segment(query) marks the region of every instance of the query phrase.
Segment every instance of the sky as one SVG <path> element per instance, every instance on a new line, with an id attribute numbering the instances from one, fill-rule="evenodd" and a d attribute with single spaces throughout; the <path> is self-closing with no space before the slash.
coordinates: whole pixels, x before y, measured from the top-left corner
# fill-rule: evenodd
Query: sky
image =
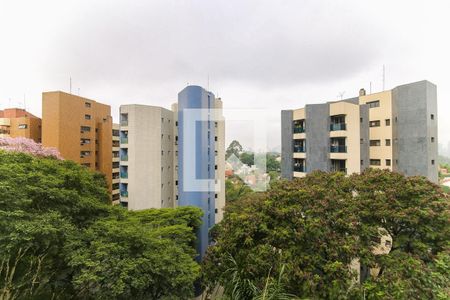
<path id="1" fill-rule="evenodd" d="M 118 122 L 119 105 L 136 103 L 167 107 L 177 100 L 177 93 L 189 84 L 201 85 L 223 99 L 225 109 L 262 109 L 267 111 L 267 133 L 269 149 L 280 147 L 280 111 L 310 104 L 357 96 L 360 87 L 376 93 L 383 88 L 383 64 L 385 68 L 385 89 L 391 89 L 398 85 L 427 79 L 438 86 L 439 143 L 450 146 L 450 20 L 448 16 L 450 1 L 320 0 L 294 0 L 290 1 L 242 0 L 154 0 L 150 1 L 128 0 L 44 0 L 16 1 L 0 0 L 0 109 L 8 107 L 24 107 L 32 113 L 41 116 L 41 95 L 42 91 L 61 90 L 68 92 L 72 77 L 72 93 L 111 105 L 113 117 Z M 227 143 L 236 138 L 246 147 L 251 148 L 252 123 L 246 122 L 228 122 L 226 127 Z"/>

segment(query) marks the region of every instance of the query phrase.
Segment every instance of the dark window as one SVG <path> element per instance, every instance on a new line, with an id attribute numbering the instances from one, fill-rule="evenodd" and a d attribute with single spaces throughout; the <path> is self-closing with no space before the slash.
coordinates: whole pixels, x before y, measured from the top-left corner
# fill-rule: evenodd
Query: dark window
<path id="1" fill-rule="evenodd" d="M 385 141 L 385 145 L 387 146 L 391 146 L 391 140 L 390 139 L 386 139 Z"/>
<path id="2" fill-rule="evenodd" d="M 219 137 L 215 136 L 215 141 L 218 141 L 218 138 Z"/>
<path id="3" fill-rule="evenodd" d="M 27 129 L 28 125 L 27 127 L 27 124 L 19 124 L 18 127 L 20 129 Z"/>
<path id="4" fill-rule="evenodd" d="M 378 100 L 376 101 L 372 101 L 367 103 L 368 106 L 369 104 L 369 108 L 375 108 L 380 106 L 380 101 Z"/>
<path id="5" fill-rule="evenodd" d="M 370 140 L 370 146 L 381 146 L 381 141 L 379 140 Z"/>
<path id="6" fill-rule="evenodd" d="M 370 161 L 370 165 L 376 166 L 380 166 L 381 164 L 381 160 L 379 159 L 371 159 Z"/>
<path id="7" fill-rule="evenodd" d="M 434 165 L 435 164 L 435 160 L 431 160 L 431 164 Z"/>
<path id="8" fill-rule="evenodd" d="M 434 114 L 431 114 L 431 120 L 434 120 Z"/>
<path id="9" fill-rule="evenodd" d="M 386 166 L 391 166 L 391 160 L 390 159 L 386 159 Z"/>
<path id="10" fill-rule="evenodd" d="M 90 151 L 80 151 L 80 158 L 88 157 L 92 154 L 91 153 Z"/>
<path id="11" fill-rule="evenodd" d="M 363 118 L 360 118 L 360 123 L 363 123 Z"/>
<path id="12" fill-rule="evenodd" d="M 360 139 L 360 144 L 363 144 L 364 142 L 364 140 L 362 139 Z"/>
<path id="13" fill-rule="evenodd" d="M 219 198 L 218 197 L 218 194 L 216 192 L 215 194 L 215 199 Z"/>
<path id="14" fill-rule="evenodd" d="M 176 186 L 178 186 L 178 180 L 176 180 L 175 184 L 176 182 Z"/>
<path id="15" fill-rule="evenodd" d="M 378 120 L 374 121 L 370 121 L 369 126 L 372 127 L 380 127 L 380 121 Z"/>
<path id="16" fill-rule="evenodd" d="M 176 126 L 178 126 L 178 121 L 176 121 Z"/>
<path id="17" fill-rule="evenodd" d="M 92 129 L 88 126 L 81 126 L 81 130 L 82 134 L 84 132 L 90 132 L 91 130 Z"/>
<path id="18" fill-rule="evenodd" d="M 216 207 L 215 209 L 215 213 L 217 214 L 218 213 L 218 209 Z"/>
<path id="19" fill-rule="evenodd" d="M 431 137 L 431 141 L 433 144 L 435 140 L 434 137 Z"/>
<path id="20" fill-rule="evenodd" d="M 386 119 L 385 121 L 385 125 L 388 126 L 390 126 L 390 122 L 391 120 L 390 119 Z"/>
<path id="21" fill-rule="evenodd" d="M 363 165 L 364 163 L 363 159 L 362 161 L 361 159 L 360 164 Z"/>
<path id="22" fill-rule="evenodd" d="M 91 120 L 91 115 L 87 114 L 85 114 L 85 119 L 87 120 Z"/>
<path id="23" fill-rule="evenodd" d="M 215 170 L 219 169 L 218 168 L 217 164 L 216 166 L 215 164 Z"/>
<path id="24" fill-rule="evenodd" d="M 91 103 L 87 102 L 85 102 L 85 107 L 90 108 L 91 107 Z"/>

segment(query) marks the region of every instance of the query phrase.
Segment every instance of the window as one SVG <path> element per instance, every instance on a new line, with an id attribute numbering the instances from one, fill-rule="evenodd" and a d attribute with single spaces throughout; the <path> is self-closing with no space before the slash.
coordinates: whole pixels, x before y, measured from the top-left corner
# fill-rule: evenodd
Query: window
<path id="1" fill-rule="evenodd" d="M 90 108 L 91 107 L 91 103 L 87 102 L 85 102 L 85 106 L 86 108 Z"/>
<path id="2" fill-rule="evenodd" d="M 380 127 L 380 121 L 378 120 L 374 121 L 370 121 L 369 126 L 372 127 Z"/>
<path id="3" fill-rule="evenodd" d="M 91 130 L 92 129 L 88 126 L 81 126 L 81 133 L 86 132 L 90 132 Z"/>
<path id="4" fill-rule="evenodd" d="M 161 118 L 161 122 L 163 123 L 164 122 L 164 118 Z"/>
<path id="5" fill-rule="evenodd" d="M 434 120 L 434 114 L 431 114 L 431 120 Z"/>
<path id="6" fill-rule="evenodd" d="M 218 209 L 216 207 L 215 209 L 215 213 L 217 214 L 218 213 Z"/>
<path id="7" fill-rule="evenodd" d="M 369 108 L 375 108 L 380 106 L 380 101 L 379 100 L 375 101 L 367 102 L 367 105 L 369 105 Z"/>
<path id="8" fill-rule="evenodd" d="M 18 127 L 20 129 L 27 129 L 28 125 L 27 127 L 27 124 L 19 124 Z"/>
<path id="9" fill-rule="evenodd" d="M 175 183 L 177 187 L 178 185 L 178 180 L 176 180 L 176 182 Z"/>
<path id="10" fill-rule="evenodd" d="M 91 140 L 90 139 L 86 139 L 82 138 L 81 140 L 80 138 L 80 145 L 90 144 Z"/>
<path id="11" fill-rule="evenodd" d="M 434 137 L 431 137 L 431 142 L 434 143 L 435 139 Z"/>
<path id="12" fill-rule="evenodd" d="M 391 166 L 391 160 L 390 159 L 386 159 L 386 166 Z"/>
<path id="13" fill-rule="evenodd" d="M 385 141 L 385 145 L 387 146 L 391 146 L 391 140 L 390 139 L 386 139 Z"/>
<path id="14" fill-rule="evenodd" d="M 215 141 L 218 141 L 218 138 L 219 137 L 215 136 Z"/>
<path id="15" fill-rule="evenodd" d="M 390 122 L 391 120 L 390 119 L 386 119 L 385 121 L 385 125 L 388 126 L 390 126 Z"/>
<path id="16" fill-rule="evenodd" d="M 379 140 L 370 140 L 370 146 L 381 146 L 381 141 Z"/>
<path id="17" fill-rule="evenodd" d="M 91 115 L 87 114 L 85 114 L 85 119 L 87 120 L 91 120 Z"/>
<path id="18" fill-rule="evenodd" d="M 92 154 L 91 153 L 90 151 L 80 151 L 80 158 L 88 157 Z"/>
<path id="19" fill-rule="evenodd" d="M 363 118 L 360 118 L 360 123 L 363 123 Z"/>
<path id="20" fill-rule="evenodd" d="M 217 164 L 216 166 L 215 164 L 215 170 L 219 169 L 218 168 Z"/>
<path id="21" fill-rule="evenodd" d="M 364 139 L 360 139 L 360 144 L 363 144 L 364 143 Z"/>
<path id="22" fill-rule="evenodd" d="M 164 151 L 162 149 L 161 153 L 162 157 L 164 155 Z"/>
<path id="23" fill-rule="evenodd" d="M 92 165 L 89 163 L 82 163 L 81 165 L 86 167 L 90 167 Z"/>
<path id="24" fill-rule="evenodd" d="M 178 126 L 178 121 L 176 121 L 176 126 Z"/>
<path id="25" fill-rule="evenodd" d="M 215 194 L 215 199 L 219 198 L 218 197 L 218 194 L 216 192 Z"/>
<path id="26" fill-rule="evenodd" d="M 435 160 L 431 160 L 431 164 L 434 165 L 435 164 Z"/>
<path id="27" fill-rule="evenodd" d="M 361 165 L 364 165 L 364 161 L 362 159 L 360 162 Z"/>
<path id="28" fill-rule="evenodd" d="M 380 166 L 381 164 L 381 160 L 379 159 L 370 159 L 370 165 L 376 166 Z"/>

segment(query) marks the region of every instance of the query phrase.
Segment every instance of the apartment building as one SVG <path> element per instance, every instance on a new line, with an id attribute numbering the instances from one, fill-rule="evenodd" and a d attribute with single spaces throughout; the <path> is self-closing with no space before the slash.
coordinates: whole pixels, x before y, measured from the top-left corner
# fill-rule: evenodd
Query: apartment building
<path id="1" fill-rule="evenodd" d="M 111 197 L 113 205 L 117 205 L 120 204 L 120 125 L 113 122 L 112 127 L 112 188 Z"/>
<path id="2" fill-rule="evenodd" d="M 105 175 L 111 193 L 112 191 L 112 181 L 113 149 L 111 108 L 107 105 L 99 103 L 93 100 L 59 91 L 52 92 L 44 92 L 42 99 L 42 144 L 47 147 L 54 147 L 58 149 L 64 159 L 72 160 L 93 170 L 96 170 Z"/>
<path id="3" fill-rule="evenodd" d="M 28 112 L 24 109 L 16 108 L 10 108 L 8 109 L 0 110 L 0 137 L 22 137 L 32 139 L 37 143 L 41 143 L 41 119 Z"/>
<path id="4" fill-rule="evenodd" d="M 198 206 L 204 211 L 203 226 L 199 233 L 199 254 L 203 255 L 209 242 L 208 231 L 217 222 L 222 221 L 225 201 L 225 131 L 222 113 L 222 101 L 215 98 L 213 94 L 198 86 L 188 86 L 179 93 L 178 102 L 172 105 L 171 110 L 159 107 L 143 105 L 121 105 L 120 110 L 120 184 L 121 204 L 131 210 L 184 206 Z M 185 114 L 192 109 L 201 109 L 207 120 L 192 127 L 190 123 L 185 122 Z M 191 186 L 191 180 L 208 180 L 206 186 Z"/>
<path id="5" fill-rule="evenodd" d="M 160 107 L 141 105 L 121 105 L 120 110 L 120 191 L 122 204 L 132 210 L 138 210 L 152 208 L 174 207 L 174 182 L 173 177 L 174 169 L 173 150 L 176 137 L 173 133 L 174 121 L 174 112 Z"/>
<path id="6" fill-rule="evenodd" d="M 315 170 L 330 171 L 340 171 L 347 174 L 358 173 L 369 167 L 387 169 L 402 173 L 408 176 L 421 175 L 434 182 L 438 182 L 437 145 L 437 107 L 436 86 L 428 81 L 422 81 L 394 87 L 394 89 L 366 95 L 365 89 L 361 89 L 358 97 L 320 104 L 311 104 L 299 109 L 281 111 L 282 131 L 282 177 L 290 179 L 294 177 L 303 177 L 307 173 Z"/>

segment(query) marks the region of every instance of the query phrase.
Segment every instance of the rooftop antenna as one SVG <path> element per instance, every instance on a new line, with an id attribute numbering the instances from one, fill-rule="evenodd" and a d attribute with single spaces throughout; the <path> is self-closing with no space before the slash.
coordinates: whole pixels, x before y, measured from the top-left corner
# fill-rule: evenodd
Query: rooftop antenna
<path id="1" fill-rule="evenodd" d="M 343 97 L 345 93 L 345 91 L 340 92 L 338 94 L 338 98 L 339 96 L 340 100 L 343 100 Z"/>
<path id="2" fill-rule="evenodd" d="M 69 93 L 72 94 L 72 79 L 70 76 L 69 81 Z"/>
<path id="3" fill-rule="evenodd" d="M 369 94 L 372 94 L 372 82 L 370 82 L 369 90 Z"/>
<path id="4" fill-rule="evenodd" d="M 383 63 L 383 72 L 382 76 L 383 86 L 382 84 L 383 88 L 383 92 L 385 89 L 385 66 Z"/>

